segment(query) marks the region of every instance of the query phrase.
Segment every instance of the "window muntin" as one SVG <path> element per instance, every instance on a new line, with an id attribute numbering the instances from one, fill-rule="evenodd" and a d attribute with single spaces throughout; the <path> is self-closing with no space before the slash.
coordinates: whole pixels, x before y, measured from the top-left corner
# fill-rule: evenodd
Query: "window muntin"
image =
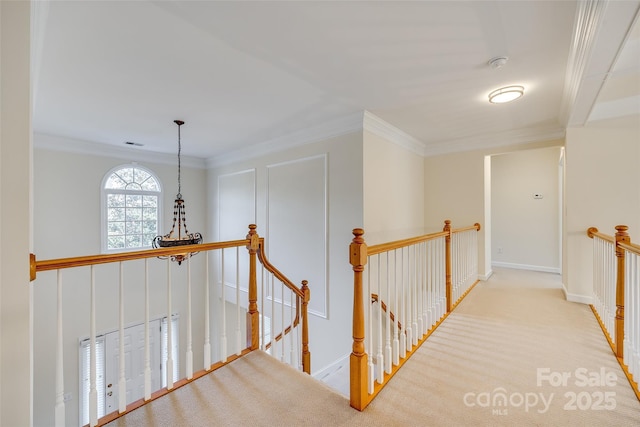
<path id="1" fill-rule="evenodd" d="M 137 165 L 126 165 L 113 170 L 105 177 L 103 188 L 104 195 L 105 239 L 104 247 L 108 251 L 141 249 L 151 247 L 154 237 L 158 235 L 158 228 L 160 212 L 160 204 L 161 188 L 158 179 L 150 172 Z"/>

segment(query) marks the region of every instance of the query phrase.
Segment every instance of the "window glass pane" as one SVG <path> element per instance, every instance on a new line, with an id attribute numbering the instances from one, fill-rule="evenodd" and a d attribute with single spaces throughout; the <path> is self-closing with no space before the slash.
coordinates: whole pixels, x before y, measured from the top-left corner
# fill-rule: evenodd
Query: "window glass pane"
<path id="1" fill-rule="evenodd" d="M 148 247 L 152 246 L 153 239 L 155 238 L 157 234 L 155 233 L 151 234 L 144 234 L 142 237 L 142 241 L 143 247 Z"/>
<path id="2" fill-rule="evenodd" d="M 133 190 L 133 191 L 137 190 L 141 190 L 141 186 L 137 183 L 133 182 L 129 183 L 128 183 L 126 187 L 126 190 Z"/>
<path id="3" fill-rule="evenodd" d="M 125 208 L 108 208 L 107 211 L 107 217 L 109 222 L 114 221 L 124 221 L 125 219 Z"/>
<path id="4" fill-rule="evenodd" d="M 157 209 L 155 208 L 144 208 L 142 209 L 143 215 L 143 219 L 149 221 L 157 221 Z"/>
<path id="5" fill-rule="evenodd" d="M 144 181 L 150 177 L 150 174 L 143 170 L 139 169 L 134 169 L 134 176 L 133 181 L 139 184 L 143 183 Z"/>
<path id="6" fill-rule="evenodd" d="M 125 233 L 125 223 L 123 222 L 109 222 L 108 225 L 108 235 L 124 235 Z"/>
<path id="7" fill-rule="evenodd" d="M 144 221 L 142 222 L 143 226 L 143 233 L 146 234 L 157 234 L 157 221 Z"/>
<path id="8" fill-rule="evenodd" d="M 108 194 L 107 197 L 107 206 L 112 207 L 121 207 L 125 206 L 125 198 L 124 194 Z"/>
<path id="9" fill-rule="evenodd" d="M 126 209 L 126 217 L 127 221 L 140 221 L 142 218 L 142 209 L 140 208 L 133 208 L 129 207 L 127 208 Z"/>
<path id="10" fill-rule="evenodd" d="M 108 249 L 123 249 L 125 246 L 125 241 L 124 236 L 109 236 L 108 239 Z"/>
<path id="11" fill-rule="evenodd" d="M 130 194 L 132 195 L 128 194 L 126 196 L 126 206 L 129 207 L 137 207 L 142 206 L 142 195 Z"/>
<path id="12" fill-rule="evenodd" d="M 132 234 L 141 234 L 142 232 L 142 223 L 139 221 L 127 221 L 126 224 L 126 233 L 127 235 Z"/>
<path id="13" fill-rule="evenodd" d="M 160 190 L 158 183 L 153 177 L 149 177 L 148 179 L 141 183 L 141 186 L 143 190 L 148 191 L 154 191 L 159 192 Z"/>
<path id="14" fill-rule="evenodd" d="M 126 247 L 129 248 L 138 248 L 142 246 L 142 240 L 141 235 L 128 235 L 125 237 L 126 241 Z"/>
<path id="15" fill-rule="evenodd" d="M 107 180 L 105 184 L 105 188 L 108 189 L 124 189 L 126 186 L 126 182 L 121 179 L 118 175 L 114 174 L 112 174 Z"/>
<path id="16" fill-rule="evenodd" d="M 126 183 L 129 183 L 133 181 L 133 168 L 129 167 L 130 168 L 124 168 L 117 171 L 116 170 L 116 174 L 120 176 L 122 180 Z"/>
<path id="17" fill-rule="evenodd" d="M 157 207 L 157 203 L 158 197 L 156 196 L 143 195 L 143 206 L 148 207 Z"/>

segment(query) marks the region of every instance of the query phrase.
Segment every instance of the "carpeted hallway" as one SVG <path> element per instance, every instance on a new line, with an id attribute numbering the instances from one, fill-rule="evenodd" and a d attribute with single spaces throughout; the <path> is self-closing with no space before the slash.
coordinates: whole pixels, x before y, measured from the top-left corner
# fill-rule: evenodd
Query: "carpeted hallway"
<path id="1" fill-rule="evenodd" d="M 283 365 L 265 354 L 254 352 L 209 375 L 202 378 L 113 422 L 110 426 L 341 426 L 496 426 L 640 426 L 640 404 L 612 353 L 589 307 L 565 301 L 557 275 L 504 269 L 498 269 L 489 281 L 479 283 L 363 413 L 351 409 L 346 398 L 323 383 Z"/>

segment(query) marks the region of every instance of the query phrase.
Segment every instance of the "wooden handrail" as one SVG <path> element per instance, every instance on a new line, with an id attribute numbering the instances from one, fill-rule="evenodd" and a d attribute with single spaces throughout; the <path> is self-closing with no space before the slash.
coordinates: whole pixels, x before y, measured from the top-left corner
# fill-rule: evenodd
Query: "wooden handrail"
<path id="1" fill-rule="evenodd" d="M 243 246 L 247 244 L 247 240 L 237 240 L 233 241 L 206 243 L 195 245 L 187 245 L 169 248 L 161 248 L 118 253 L 102 254 L 46 260 L 36 260 L 35 254 L 30 254 L 30 261 L 31 281 L 35 280 L 37 272 L 47 271 L 93 265 L 129 261 L 147 258 L 164 257 L 181 254 L 187 252 L 192 253 L 227 248 Z"/>
<path id="2" fill-rule="evenodd" d="M 380 244 L 369 246 L 367 248 L 367 255 L 374 255 L 401 248 L 413 245 L 435 239 L 440 237 L 444 237 L 448 234 L 446 232 L 442 231 L 414 237 Z"/>
<path id="3" fill-rule="evenodd" d="M 639 256 L 640 256 L 640 245 L 639 245 L 632 243 L 619 242 L 618 244 L 620 248 L 621 248 L 627 251 L 635 254 Z"/>
<path id="4" fill-rule="evenodd" d="M 596 227 L 590 227 L 587 231 L 587 236 L 591 238 L 597 237 L 601 239 L 615 244 L 615 237 L 602 233 L 600 233 Z"/>
<path id="5" fill-rule="evenodd" d="M 371 301 L 372 303 L 377 302 L 379 301 L 379 298 L 377 294 L 373 293 L 371 295 Z M 386 314 L 387 310 L 387 306 L 385 302 L 384 301 L 380 301 L 381 306 L 382 309 Z M 393 312 L 389 311 L 390 315 L 390 319 L 395 323 L 395 316 Z M 402 329 L 402 323 L 398 321 L 397 323 L 400 330 Z"/>

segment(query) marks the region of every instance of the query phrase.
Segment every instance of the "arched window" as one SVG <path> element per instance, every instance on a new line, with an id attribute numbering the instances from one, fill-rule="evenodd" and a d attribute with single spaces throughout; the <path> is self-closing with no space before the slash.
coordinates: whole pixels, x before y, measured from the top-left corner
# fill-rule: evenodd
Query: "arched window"
<path id="1" fill-rule="evenodd" d="M 150 248 L 154 237 L 158 234 L 158 225 L 160 221 L 160 202 L 162 193 L 160 183 L 152 172 L 135 164 L 116 167 L 106 174 L 102 184 L 103 202 L 103 247 L 107 251 L 129 250 Z"/>

